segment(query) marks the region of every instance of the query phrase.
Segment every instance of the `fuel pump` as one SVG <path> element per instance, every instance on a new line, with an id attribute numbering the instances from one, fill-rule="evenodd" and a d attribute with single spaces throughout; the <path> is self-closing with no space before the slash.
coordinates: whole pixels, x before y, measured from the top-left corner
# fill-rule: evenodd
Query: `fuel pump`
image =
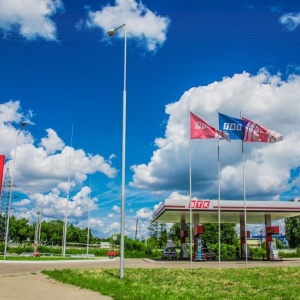
<path id="1" fill-rule="evenodd" d="M 276 250 L 276 242 L 274 241 L 270 242 L 269 243 L 269 258 L 270 260 L 274 260 L 278 259 L 278 250 Z"/>
<path id="2" fill-rule="evenodd" d="M 202 260 L 202 242 L 201 238 L 194 238 L 194 260 Z"/>
<path id="3" fill-rule="evenodd" d="M 180 254 L 181 258 L 188 258 L 188 251 L 187 246 L 186 239 L 188 236 L 188 231 L 186 230 L 182 230 L 181 233 L 181 252 Z"/>
<path id="4" fill-rule="evenodd" d="M 246 252 L 247 252 L 247 258 L 250 258 L 250 252 L 248 246 L 248 245 L 246 245 L 246 242 L 245 231 L 241 231 L 240 233 L 241 237 L 240 239 L 241 243 L 241 258 L 245 259 L 246 257 Z M 247 238 L 250 238 L 250 231 L 246 231 L 246 234 Z M 246 246 L 247 246 L 247 251 L 246 250 Z"/>
<path id="5" fill-rule="evenodd" d="M 279 226 L 269 226 L 271 227 L 266 227 L 266 232 L 267 252 L 267 256 L 269 260 L 275 260 L 279 259 L 278 251 L 276 248 L 276 243 L 277 242 L 273 241 L 272 235 L 275 234 L 279 234 Z"/>
<path id="6" fill-rule="evenodd" d="M 202 260 L 202 243 L 201 234 L 203 234 L 203 226 L 201 225 L 197 225 L 199 226 L 195 226 L 194 231 L 194 260 Z"/>

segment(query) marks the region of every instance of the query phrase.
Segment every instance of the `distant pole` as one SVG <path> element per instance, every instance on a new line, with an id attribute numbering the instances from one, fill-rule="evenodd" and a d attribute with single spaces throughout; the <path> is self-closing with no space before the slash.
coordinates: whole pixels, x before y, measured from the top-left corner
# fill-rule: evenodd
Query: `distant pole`
<path id="1" fill-rule="evenodd" d="M 136 227 L 135 236 L 135 240 L 137 240 L 137 236 L 138 224 L 138 218 L 136 221 Z"/>
<path id="2" fill-rule="evenodd" d="M 91 193 L 91 174 L 90 176 L 90 190 L 88 202 L 88 215 L 87 230 L 87 256 L 89 253 L 89 248 L 90 232 L 90 209 Z"/>
<path id="3" fill-rule="evenodd" d="M 40 225 L 40 211 L 38 211 L 37 214 L 36 224 L 35 228 L 35 232 L 34 247 L 34 252 L 38 251 L 37 250 L 37 247 L 39 243 L 39 235 L 40 229 L 39 231 Z"/>
<path id="4" fill-rule="evenodd" d="M 21 128 L 19 130 L 16 138 L 15 149 L 13 165 L 11 180 L 10 185 L 9 200 L 8 205 L 7 216 L 7 220 L 5 233 L 5 237 L 4 256 L 4 260 L 5 260 L 7 255 L 7 251 L 9 232 L 10 214 L 11 209 L 12 193 L 14 177 L 14 172 L 16 163 L 17 153 L 18 138 L 20 133 L 25 126 L 26 126 L 26 122 L 22 122 L 21 124 Z"/>
<path id="5" fill-rule="evenodd" d="M 70 190 L 70 182 L 71 164 L 71 153 L 72 149 L 71 149 L 70 150 L 69 158 L 68 171 L 68 185 L 67 190 L 66 205 L 65 216 L 64 220 L 63 239 L 63 257 L 65 257 L 66 251 L 67 230 L 68 224 L 68 209 Z M 73 134 L 73 126 L 72 124 L 71 137 L 71 148 L 72 148 Z"/>

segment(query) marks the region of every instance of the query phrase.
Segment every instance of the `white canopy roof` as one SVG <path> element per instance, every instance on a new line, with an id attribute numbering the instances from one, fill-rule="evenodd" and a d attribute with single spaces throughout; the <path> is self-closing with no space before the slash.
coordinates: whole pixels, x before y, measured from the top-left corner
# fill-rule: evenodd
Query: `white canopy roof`
<path id="1" fill-rule="evenodd" d="M 181 218 L 184 218 L 186 223 L 189 223 L 190 215 L 190 209 L 192 213 L 192 216 L 199 215 L 199 223 L 218 223 L 219 209 L 221 223 L 240 223 L 240 218 L 244 218 L 244 212 L 246 206 L 246 215 L 247 223 L 250 224 L 265 223 L 265 215 L 271 215 L 271 221 L 273 221 L 300 215 L 300 202 L 267 201 L 250 201 L 228 200 L 221 200 L 219 205 L 219 200 L 213 200 L 203 199 L 199 200 L 193 199 L 191 201 L 191 208 L 189 207 L 190 200 L 175 200 L 167 199 L 156 209 L 153 215 L 153 220 L 162 223 L 177 223 L 181 221 Z"/>

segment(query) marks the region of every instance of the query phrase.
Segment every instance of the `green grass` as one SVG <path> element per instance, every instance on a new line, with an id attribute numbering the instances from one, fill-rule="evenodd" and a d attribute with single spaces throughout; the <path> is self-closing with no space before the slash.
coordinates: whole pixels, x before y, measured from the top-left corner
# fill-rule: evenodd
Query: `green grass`
<path id="1" fill-rule="evenodd" d="M 300 267 L 279 267 L 277 268 L 260 268 L 238 269 L 197 269 L 193 270 L 181 269 L 168 269 L 164 268 L 154 269 L 125 269 L 123 279 L 119 279 L 119 269 L 95 269 L 89 270 L 69 269 L 49 271 L 43 271 L 43 273 L 61 282 L 92 290 L 111 297 L 117 300 L 125 299 L 132 300 L 168 300 L 183 299 L 188 300 L 203 299 L 207 300 L 220 299 L 256 300 L 269 299 L 275 300 L 284 299 L 300 299 Z"/>
<path id="2" fill-rule="evenodd" d="M 70 257 L 52 256 L 45 256 L 35 257 L 29 256 L 31 257 L 21 256 L 7 256 L 6 259 L 8 261 L 45 261 L 70 260 L 88 260 L 88 258 L 78 258 Z M 0 260 L 2 259 L 3 261 L 3 255 L 2 258 L 0 256 Z"/>

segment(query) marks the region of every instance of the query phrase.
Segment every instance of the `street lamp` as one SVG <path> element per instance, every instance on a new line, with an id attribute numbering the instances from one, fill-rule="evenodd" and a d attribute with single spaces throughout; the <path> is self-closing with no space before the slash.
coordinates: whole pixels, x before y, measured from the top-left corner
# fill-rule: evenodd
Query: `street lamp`
<path id="1" fill-rule="evenodd" d="M 35 233 L 34 246 L 34 252 L 38 251 L 37 250 L 37 246 L 39 245 L 40 239 L 40 219 L 41 211 L 37 211 L 36 214 L 37 212 L 37 217 L 35 229 Z"/>
<path id="2" fill-rule="evenodd" d="M 69 158 L 68 173 L 68 183 L 67 192 L 66 203 L 66 207 L 64 221 L 63 233 L 63 237 L 62 254 L 64 258 L 66 254 L 66 242 L 67 238 L 68 220 L 68 210 L 70 191 L 70 183 L 71 167 L 71 163 L 72 153 L 70 148 Z M 71 149 L 73 146 L 73 126 L 72 124 L 71 137 Z"/>
<path id="3" fill-rule="evenodd" d="M 25 126 L 26 126 L 26 122 L 23 121 L 21 124 L 21 128 L 19 130 L 16 138 L 15 149 L 13 165 L 11 180 L 10 185 L 9 200 L 8 205 L 7 216 L 7 220 L 5 233 L 5 237 L 4 256 L 4 260 L 6 259 L 7 253 L 8 239 L 9 231 L 10 213 L 11 209 L 12 191 L 13 187 L 14 173 L 16 161 L 17 151 L 18 138 L 20 133 Z"/>
<path id="4" fill-rule="evenodd" d="M 124 278 L 124 230 L 125 208 L 125 168 L 126 146 L 126 59 L 127 37 L 126 30 L 125 28 L 124 41 L 124 78 L 123 101 L 123 113 L 122 136 L 122 173 L 121 178 L 122 176 L 121 183 L 121 207 L 120 240 L 120 278 Z M 108 30 L 107 32 L 109 36 L 113 36 L 117 30 L 125 26 L 124 24 L 116 28 Z"/>

